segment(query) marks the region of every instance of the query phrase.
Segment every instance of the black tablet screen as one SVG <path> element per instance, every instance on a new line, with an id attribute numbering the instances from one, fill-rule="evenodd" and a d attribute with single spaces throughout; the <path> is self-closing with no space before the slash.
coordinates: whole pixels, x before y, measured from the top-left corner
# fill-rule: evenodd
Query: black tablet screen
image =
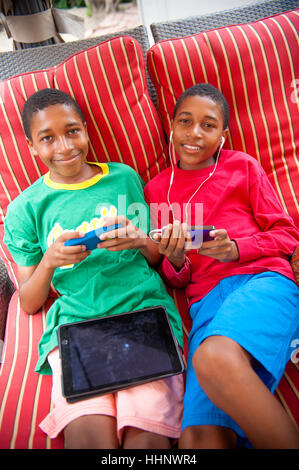
<path id="1" fill-rule="evenodd" d="M 62 361 L 64 391 L 66 396 L 95 391 L 107 393 L 106 389 L 124 387 L 143 381 L 182 371 L 182 365 L 169 324 L 165 310 L 161 308 L 153 308 L 109 317 L 66 325 L 60 328 L 60 345 Z"/>

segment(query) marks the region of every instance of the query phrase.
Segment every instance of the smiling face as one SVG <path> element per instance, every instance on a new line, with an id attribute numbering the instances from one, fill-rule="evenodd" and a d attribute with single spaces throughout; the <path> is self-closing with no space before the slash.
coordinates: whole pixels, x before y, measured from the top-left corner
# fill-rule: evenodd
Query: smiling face
<path id="1" fill-rule="evenodd" d="M 52 181 L 59 183 L 77 183 L 84 180 L 89 177 L 89 166 L 84 163 L 88 152 L 89 140 L 86 125 L 78 114 L 73 106 L 62 104 L 55 104 L 38 111 L 32 116 L 31 125 L 31 139 L 27 139 L 28 144 L 32 149 L 34 156 L 38 155 L 45 165 L 49 168 Z"/>
<path id="2" fill-rule="evenodd" d="M 222 137 L 226 137 L 228 133 L 228 129 L 223 129 L 223 124 L 224 120 L 220 105 L 216 103 L 208 97 L 196 95 L 194 96 L 187 96 L 181 103 L 178 108 L 174 118 L 172 127 L 173 135 L 173 143 L 175 150 L 180 158 L 180 169 L 192 170 L 205 168 L 215 163 L 214 155 L 221 143 Z"/>

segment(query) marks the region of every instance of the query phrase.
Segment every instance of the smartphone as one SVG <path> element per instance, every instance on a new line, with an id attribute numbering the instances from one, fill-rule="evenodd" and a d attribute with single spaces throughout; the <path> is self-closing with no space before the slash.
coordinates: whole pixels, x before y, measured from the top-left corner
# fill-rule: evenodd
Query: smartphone
<path id="1" fill-rule="evenodd" d="M 196 247 L 200 246 L 202 242 L 210 241 L 214 239 L 214 238 L 209 235 L 209 231 L 215 230 L 215 226 L 210 225 L 208 226 L 196 226 L 191 228 L 190 232 L 192 240 L 192 247 L 196 248 Z"/>
<path id="2" fill-rule="evenodd" d="M 191 247 L 187 241 L 185 246 L 189 248 L 187 249 L 192 249 L 199 248 L 203 242 L 210 241 L 214 239 L 209 235 L 210 230 L 215 230 L 215 226 L 211 225 L 206 225 L 208 226 L 192 226 L 189 230 L 189 231 L 191 235 Z M 156 229 L 149 232 L 149 237 L 154 241 L 158 243 L 160 243 L 153 236 L 157 233 L 163 234 L 163 229 L 164 231 L 165 227 L 162 227 L 162 229 Z"/>
<path id="3" fill-rule="evenodd" d="M 70 246 L 85 245 L 87 249 L 88 250 L 92 250 L 96 248 L 98 244 L 102 241 L 99 237 L 100 237 L 102 233 L 104 233 L 115 230 L 122 227 L 124 225 L 120 224 L 113 224 L 115 225 L 101 227 L 91 231 L 87 232 L 83 238 L 75 238 L 68 240 L 63 244 L 66 246 Z"/>

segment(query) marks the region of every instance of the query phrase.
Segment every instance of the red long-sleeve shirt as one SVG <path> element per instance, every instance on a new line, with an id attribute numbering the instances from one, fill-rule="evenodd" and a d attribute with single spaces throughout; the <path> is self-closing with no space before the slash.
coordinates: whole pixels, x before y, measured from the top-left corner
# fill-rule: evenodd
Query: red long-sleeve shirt
<path id="1" fill-rule="evenodd" d="M 292 219 L 285 213 L 279 200 L 262 167 L 253 157 L 238 151 L 222 150 L 216 171 L 203 185 L 191 201 L 191 224 L 194 225 L 195 218 L 200 209 L 195 203 L 202 203 L 202 225 L 213 225 L 218 229 L 225 228 L 230 238 L 237 243 L 240 256 L 238 261 L 223 263 L 212 258 L 197 254 L 196 250 L 191 250 L 188 254 L 192 266 L 185 265 L 181 271 L 177 272 L 165 257 L 162 263 L 160 272 L 165 281 L 175 287 L 186 287 L 186 295 L 190 300 L 190 304 L 201 299 L 224 278 L 233 275 L 258 273 L 266 271 L 275 271 L 295 280 L 289 261 L 291 255 L 299 243 L 299 234 Z M 173 182 L 169 195 L 169 200 L 175 211 L 175 218 L 184 221 L 184 211 L 179 210 L 189 199 L 199 186 L 209 175 L 214 167 L 210 167 L 199 170 L 182 170 L 175 164 Z M 167 199 L 172 168 L 167 168 L 145 186 L 145 198 L 151 209 L 153 219 L 158 226 L 164 225 L 168 218 L 171 223 L 172 218 Z M 163 218 L 157 209 L 157 204 L 164 203 Z"/>

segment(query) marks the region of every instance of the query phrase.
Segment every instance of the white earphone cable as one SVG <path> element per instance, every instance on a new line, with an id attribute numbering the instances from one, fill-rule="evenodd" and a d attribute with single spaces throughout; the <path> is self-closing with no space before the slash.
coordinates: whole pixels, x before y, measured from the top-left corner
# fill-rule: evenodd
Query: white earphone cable
<path id="1" fill-rule="evenodd" d="M 204 184 L 212 177 L 216 170 L 218 164 L 220 153 L 224 144 L 225 140 L 225 139 L 223 136 L 221 142 L 216 159 L 215 165 L 213 170 L 206 179 L 202 182 L 191 196 L 188 201 L 185 208 L 185 220 L 187 224 L 187 215 L 188 207 L 190 203 L 193 198 Z M 169 139 L 169 155 L 172 168 L 171 176 L 170 178 L 170 182 L 167 194 L 167 201 L 170 208 L 173 216 L 173 220 L 175 220 L 175 216 L 170 201 L 170 191 L 173 183 L 174 173 L 174 165 L 171 154 L 172 136 L 172 131 L 171 131 Z"/>
<path id="2" fill-rule="evenodd" d="M 172 129 L 169 138 L 169 144 L 168 148 L 170 161 L 172 169 L 171 175 L 170 178 L 170 182 L 167 195 L 167 201 L 170 208 L 172 212 L 174 219 L 174 216 L 171 204 L 169 199 L 171 187 L 172 187 L 174 175 L 174 165 L 173 160 L 171 155 L 171 151 L 172 139 L 173 132 Z"/>

